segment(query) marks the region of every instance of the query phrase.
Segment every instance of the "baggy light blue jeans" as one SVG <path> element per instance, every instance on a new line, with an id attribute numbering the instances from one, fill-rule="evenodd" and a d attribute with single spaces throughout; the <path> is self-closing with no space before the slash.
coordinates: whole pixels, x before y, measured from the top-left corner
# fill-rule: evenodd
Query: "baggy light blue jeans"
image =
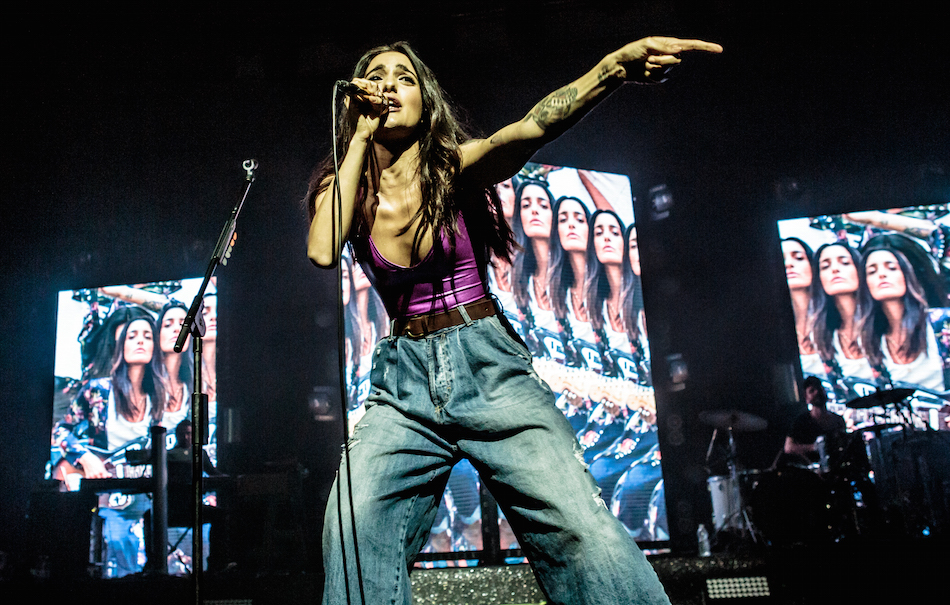
<path id="1" fill-rule="evenodd" d="M 505 512 L 550 604 L 670 604 L 650 563 L 598 495 L 600 491 L 582 461 L 581 452 L 568 422 L 555 406 L 552 391 L 534 372 L 528 351 L 494 315 L 420 338 L 390 337 L 381 341 L 374 351 L 371 392 L 365 413 L 348 444 L 352 486 L 346 487 L 346 456 L 329 499 L 324 526 L 325 605 L 347 604 L 347 583 L 352 603 L 361 602 L 347 497 L 352 493 L 365 602 L 370 605 L 411 603 L 409 569 L 427 537 L 453 464 L 468 457 Z M 342 502 L 345 555 L 341 549 L 338 492 Z"/>

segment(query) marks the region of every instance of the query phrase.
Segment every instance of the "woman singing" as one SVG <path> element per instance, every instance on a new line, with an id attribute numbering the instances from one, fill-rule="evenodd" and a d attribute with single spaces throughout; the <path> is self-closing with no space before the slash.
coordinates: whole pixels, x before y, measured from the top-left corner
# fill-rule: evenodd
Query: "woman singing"
<path id="1" fill-rule="evenodd" d="M 679 53 L 692 49 L 720 52 L 718 44 L 648 37 L 608 55 L 590 72 L 539 102 L 524 119 L 503 128 L 488 139 L 469 139 L 459 125 L 431 71 L 406 43 L 371 49 L 356 65 L 352 82 L 364 92 L 351 99 L 340 125 L 338 183 L 329 167 L 314 174 L 308 196 L 311 218 L 307 253 L 316 265 L 329 268 L 339 260 L 343 240 L 348 239 L 360 262 L 368 266 L 393 321 L 393 333 L 378 344 L 373 355 L 373 387 L 363 419 L 357 424 L 328 506 L 324 529 L 325 603 L 340 604 L 359 597 L 357 577 L 367 603 L 410 603 L 409 567 L 428 534 L 451 468 L 462 458 L 470 460 L 502 506 L 551 603 L 669 603 L 663 589 L 643 554 L 598 498 L 594 481 L 575 455 L 577 443 L 549 388 L 533 372 L 530 355 L 488 296 L 485 275 L 490 252 L 507 259 L 513 239 L 491 186 L 513 175 L 537 149 L 563 132 L 626 79 L 656 79 L 663 67 L 680 62 Z M 338 498 L 344 510 L 353 510 L 361 572 L 358 576 L 349 521 L 338 521 Z M 342 237 L 336 237 L 333 217 L 337 202 L 342 210 Z"/>

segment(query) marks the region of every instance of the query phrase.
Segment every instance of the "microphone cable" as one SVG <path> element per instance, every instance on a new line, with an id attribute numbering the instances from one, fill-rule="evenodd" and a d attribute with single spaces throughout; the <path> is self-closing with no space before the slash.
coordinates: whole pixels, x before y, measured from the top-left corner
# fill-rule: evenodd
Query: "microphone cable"
<path id="1" fill-rule="evenodd" d="M 347 603 L 351 604 L 349 571 L 346 556 L 341 485 L 345 475 L 351 529 L 353 537 L 353 547 L 356 564 L 357 580 L 361 604 L 365 605 L 365 598 L 352 493 L 352 480 L 350 468 L 347 392 L 346 386 L 346 367 L 345 316 L 342 295 L 342 211 L 342 196 L 340 188 L 338 147 L 337 142 L 337 111 L 340 81 L 333 85 L 333 97 L 331 107 L 331 135 L 334 176 L 331 210 L 331 219 L 333 223 L 333 232 L 332 243 L 337 254 L 336 282 L 339 289 L 337 299 L 338 337 L 338 374 L 339 374 L 345 474 L 337 472 L 337 518 Z"/>

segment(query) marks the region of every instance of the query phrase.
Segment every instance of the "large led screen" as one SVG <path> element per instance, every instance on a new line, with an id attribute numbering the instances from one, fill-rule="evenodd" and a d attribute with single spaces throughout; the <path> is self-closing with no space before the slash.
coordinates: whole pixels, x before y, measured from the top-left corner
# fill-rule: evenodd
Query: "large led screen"
<path id="1" fill-rule="evenodd" d="M 907 424 L 908 418 L 895 416 L 898 410 L 848 403 L 882 389 L 910 389 L 914 423 L 936 429 L 948 429 L 945 421 L 950 370 L 950 308 L 948 273 L 950 269 L 950 209 L 943 205 L 856 212 L 780 221 L 778 225 L 803 374 L 820 377 L 829 396 L 829 408 L 845 416 L 850 429 L 886 422 Z"/>
<path id="2" fill-rule="evenodd" d="M 170 480 L 175 481 L 175 462 L 186 466 L 190 478 L 192 396 L 196 371 L 192 337 L 180 354 L 173 351 L 181 325 L 201 283 L 201 278 L 59 291 L 56 322 L 55 379 L 50 457 L 45 478 L 60 481 L 63 492 L 81 489 L 82 479 L 138 478 L 151 476 L 151 468 L 129 453 L 150 448 L 150 426 L 161 425 L 167 430 L 165 445 L 169 452 Z M 152 507 L 148 493 L 114 493 L 101 496 L 98 509 L 102 552 L 100 562 L 105 577 L 118 577 L 141 571 L 145 562 L 144 515 Z M 216 473 L 216 410 L 217 294 L 214 282 L 204 293 L 203 317 L 206 328 L 200 361 L 201 389 L 208 396 L 209 440 L 206 448 L 205 472 Z M 185 530 L 170 530 L 183 551 L 190 552 L 190 538 L 183 539 Z M 176 561 L 170 556 L 169 571 L 182 572 Z"/>
<path id="3" fill-rule="evenodd" d="M 637 541 L 660 541 L 668 539 L 650 365 L 650 354 L 642 296 L 640 260 L 630 180 L 624 175 L 529 163 L 515 177 L 495 186 L 520 247 L 510 265 L 496 258 L 489 270 L 489 285 L 509 320 L 530 349 L 537 373 L 553 388 L 557 404 L 575 430 L 590 469 L 601 488 L 606 502 Z M 388 333 L 388 319 L 380 298 L 357 263 L 344 254 L 343 275 L 346 351 L 346 383 L 350 427 L 360 418 L 369 389 L 369 374 L 374 343 Z M 425 552 L 477 551 L 481 549 L 481 517 L 478 475 L 465 460 L 454 469 Z M 517 548 L 517 543 L 502 514 L 500 526 L 502 550 Z"/>

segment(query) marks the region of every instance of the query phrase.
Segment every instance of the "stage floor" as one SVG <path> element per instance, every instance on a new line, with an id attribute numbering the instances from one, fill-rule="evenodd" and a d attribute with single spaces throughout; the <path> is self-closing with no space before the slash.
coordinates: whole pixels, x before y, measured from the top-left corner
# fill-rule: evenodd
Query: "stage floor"
<path id="1" fill-rule="evenodd" d="M 711 603 L 769 603 L 795 605 L 830 604 L 875 604 L 887 601 L 899 603 L 935 603 L 947 598 L 934 596 L 947 592 L 944 583 L 948 543 L 934 540 L 915 542 L 870 542 L 793 548 L 756 555 L 716 554 L 712 557 L 652 556 L 650 560 L 665 587 L 673 605 L 705 605 Z M 526 564 L 501 568 L 437 569 L 413 574 L 414 605 L 522 605 L 543 603 L 543 596 Z"/>
<path id="2" fill-rule="evenodd" d="M 873 604 L 892 599 L 900 603 L 941 601 L 944 592 L 947 542 L 942 540 L 921 540 L 914 542 L 869 542 L 793 548 L 756 555 L 725 553 L 703 558 L 666 555 L 649 557 L 666 589 L 673 605 L 704 605 L 710 603 L 769 603 L 803 605 L 830 603 Z M 531 605 L 545 602 L 528 565 L 431 569 L 413 571 L 414 605 Z M 66 581 L 23 576 L 0 581 L 0 588 L 8 595 L 22 594 L 34 602 L 66 602 L 73 605 L 125 602 L 141 605 L 197 602 L 194 587 L 189 578 L 140 576 L 111 580 L 80 580 Z M 318 573 L 294 572 L 244 572 L 235 569 L 223 574 L 208 574 L 201 590 L 202 602 L 211 605 L 313 605 L 320 602 L 322 579 Z"/>

